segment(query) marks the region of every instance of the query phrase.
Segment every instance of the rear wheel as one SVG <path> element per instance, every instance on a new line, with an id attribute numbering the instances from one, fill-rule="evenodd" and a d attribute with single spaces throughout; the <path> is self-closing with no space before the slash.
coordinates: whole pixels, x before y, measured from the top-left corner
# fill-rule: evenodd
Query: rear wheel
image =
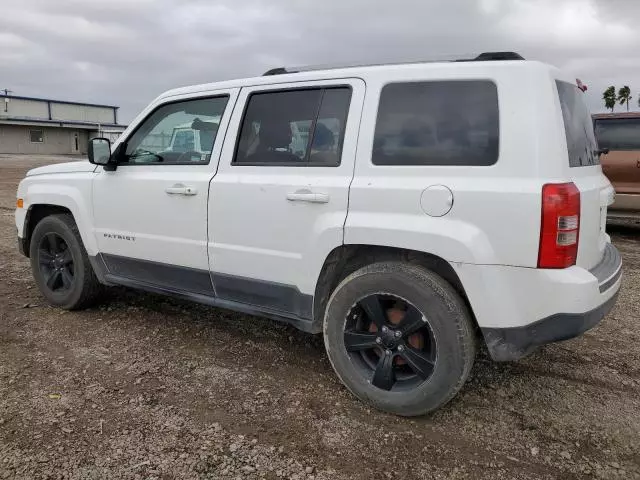
<path id="1" fill-rule="evenodd" d="M 435 410 L 453 398 L 467 379 L 475 358 L 475 340 L 470 316 L 462 299 L 448 283 L 436 274 L 417 266 L 398 262 L 386 262 L 369 265 L 355 272 L 340 283 L 328 302 L 324 322 L 324 335 L 327 352 L 334 369 L 347 388 L 359 398 L 384 411 L 407 416 L 419 415 Z"/>
<path id="2" fill-rule="evenodd" d="M 85 250 L 77 227 L 71 215 L 61 214 L 46 217 L 37 224 L 31 236 L 30 249 L 30 258 L 33 275 L 38 287 L 49 303 L 69 310 L 85 308 L 95 301 L 101 290 L 101 286 L 94 273 Z"/>

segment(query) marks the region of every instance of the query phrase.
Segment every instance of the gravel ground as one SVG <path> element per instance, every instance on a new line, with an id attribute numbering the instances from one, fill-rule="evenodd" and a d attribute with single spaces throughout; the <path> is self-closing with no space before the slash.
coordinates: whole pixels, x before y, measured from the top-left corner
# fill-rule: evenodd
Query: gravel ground
<path id="1" fill-rule="evenodd" d="M 46 306 L 33 283 L 28 261 L 16 252 L 13 213 L 16 184 L 28 168 L 65 159 L 0 157 L 0 436 L 0 479 L 194 478 L 337 479 L 401 478 L 406 479 L 513 479 L 640 478 L 640 325 L 638 304 L 640 281 L 639 228 L 623 224 L 609 229 L 625 263 L 624 284 L 616 307 L 600 326 L 580 338 L 544 348 L 516 364 L 493 364 L 484 354 L 478 358 L 469 381 L 453 402 L 429 417 L 406 419 L 380 413 L 355 400 L 338 382 L 325 355 L 321 339 L 274 322 L 124 289 L 115 289 L 101 305 L 85 312 L 67 312 Z"/>

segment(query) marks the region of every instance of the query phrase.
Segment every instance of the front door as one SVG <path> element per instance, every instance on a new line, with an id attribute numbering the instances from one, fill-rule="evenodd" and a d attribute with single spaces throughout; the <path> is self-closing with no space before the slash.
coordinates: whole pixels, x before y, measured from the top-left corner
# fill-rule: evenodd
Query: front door
<path id="1" fill-rule="evenodd" d="M 95 178 L 93 188 L 94 230 L 99 248 L 109 274 L 166 289 L 209 295 L 213 294 L 208 268 L 207 242 L 207 202 L 209 183 L 214 174 L 231 110 L 238 92 L 234 89 L 212 93 L 205 97 L 184 99 L 162 104 L 153 109 L 143 122 L 124 141 L 126 145 L 122 159 L 115 171 L 100 171 Z M 186 124 L 192 127 L 188 132 L 192 141 L 184 141 L 179 147 L 170 148 L 173 129 Z M 196 135 L 196 130 L 202 130 L 206 134 Z M 196 139 L 207 144 L 195 145 Z"/>
<path id="2" fill-rule="evenodd" d="M 349 187 L 353 174 L 358 128 L 365 90 L 364 82 L 356 78 L 318 82 L 310 82 L 243 88 L 233 115 L 217 173 L 211 184 L 209 204 L 209 260 L 217 296 L 223 299 L 252 305 L 306 319 L 311 318 L 311 306 L 317 276 L 327 255 L 334 248 L 342 243 L 343 228 L 347 213 Z"/>

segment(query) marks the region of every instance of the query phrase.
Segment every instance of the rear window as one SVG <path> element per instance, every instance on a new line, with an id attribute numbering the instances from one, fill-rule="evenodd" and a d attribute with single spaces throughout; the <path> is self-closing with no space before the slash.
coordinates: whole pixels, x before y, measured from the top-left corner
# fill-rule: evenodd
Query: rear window
<path id="1" fill-rule="evenodd" d="M 174 140 L 173 142 L 172 151 L 179 152 L 186 152 L 194 150 L 194 134 L 193 130 L 178 130 L 175 134 Z"/>
<path id="2" fill-rule="evenodd" d="M 568 153 L 570 167 L 589 166 L 599 164 L 599 157 L 596 152 L 597 148 L 591 117 L 584 101 L 584 94 L 576 85 L 566 82 L 556 81 L 563 117 Z"/>
<path id="3" fill-rule="evenodd" d="M 493 82 L 484 80 L 466 81 L 438 81 L 388 84 L 382 89 L 375 131 L 372 160 L 375 165 L 439 165 L 486 166 L 494 164 L 498 160 L 499 140 L 499 117 L 497 87 Z"/>
<path id="4" fill-rule="evenodd" d="M 610 150 L 640 150 L 640 118 L 614 118 L 610 119 L 599 119 L 595 120 L 595 133 L 598 144 L 600 148 L 607 148 Z"/>

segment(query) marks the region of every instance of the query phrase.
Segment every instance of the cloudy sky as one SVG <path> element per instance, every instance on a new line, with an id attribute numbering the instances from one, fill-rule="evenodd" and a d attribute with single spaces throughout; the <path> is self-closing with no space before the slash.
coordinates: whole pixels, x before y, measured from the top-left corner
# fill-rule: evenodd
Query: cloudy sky
<path id="1" fill-rule="evenodd" d="M 150 100 L 166 89 L 184 85 L 257 75 L 274 66 L 409 60 L 500 50 L 515 50 L 527 58 L 546 61 L 574 73 L 589 86 L 588 98 L 592 111 L 602 110 L 601 93 L 609 85 L 630 85 L 633 94 L 632 107 L 637 110 L 640 89 L 640 0 L 133 0 L 0 0 L 0 87 L 14 90 L 14 94 L 120 105 L 120 122 L 129 122 Z"/>

